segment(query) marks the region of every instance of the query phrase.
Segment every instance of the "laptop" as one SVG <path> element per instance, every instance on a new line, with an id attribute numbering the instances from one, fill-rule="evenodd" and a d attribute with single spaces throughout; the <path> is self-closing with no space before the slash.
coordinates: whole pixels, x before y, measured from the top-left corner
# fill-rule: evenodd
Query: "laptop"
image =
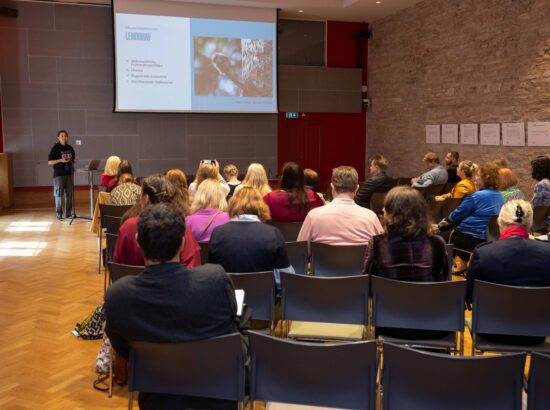
<path id="1" fill-rule="evenodd" d="M 94 160 L 96 159 L 92 160 L 91 160 L 87 167 L 85 169 L 89 171 L 93 171 L 98 170 L 99 164 L 100 164 L 100 160 Z"/>

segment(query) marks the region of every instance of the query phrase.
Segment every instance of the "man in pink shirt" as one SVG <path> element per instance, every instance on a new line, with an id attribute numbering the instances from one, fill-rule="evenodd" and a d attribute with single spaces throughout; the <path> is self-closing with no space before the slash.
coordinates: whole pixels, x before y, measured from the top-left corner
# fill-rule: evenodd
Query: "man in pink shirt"
<path id="1" fill-rule="evenodd" d="M 383 233 L 383 229 L 378 218 L 374 212 L 355 203 L 354 198 L 359 188 L 357 171 L 353 167 L 341 166 L 333 169 L 331 185 L 333 200 L 330 204 L 312 210 L 308 213 L 298 236 L 297 241 L 318 242 L 333 245 L 347 245 L 368 244 L 373 236 Z"/>

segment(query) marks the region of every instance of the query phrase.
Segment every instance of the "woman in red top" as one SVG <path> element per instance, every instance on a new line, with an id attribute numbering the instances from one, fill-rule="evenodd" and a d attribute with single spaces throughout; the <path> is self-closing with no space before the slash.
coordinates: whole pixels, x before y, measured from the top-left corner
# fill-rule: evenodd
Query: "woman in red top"
<path id="1" fill-rule="evenodd" d="M 272 191 L 264 196 L 264 200 L 269 207 L 272 220 L 276 222 L 303 222 L 309 210 L 324 205 L 323 200 L 315 193 L 310 189 L 305 189 L 304 184 L 304 173 L 302 168 L 297 164 L 293 162 L 289 162 L 284 165 L 282 173 L 281 185 L 279 190 Z"/>
<path id="2" fill-rule="evenodd" d="M 143 266 L 144 262 L 143 254 L 136 241 L 137 225 L 139 215 L 132 216 L 125 220 L 120 227 L 113 258 L 114 262 L 128 265 Z M 135 215 L 140 208 L 145 207 L 149 204 L 162 203 L 172 203 L 175 197 L 176 193 L 174 186 L 165 176 L 159 174 L 145 178 L 142 183 L 142 194 L 141 201 L 133 208 L 131 208 L 123 218 L 129 215 Z M 191 230 L 186 227 L 184 239 L 184 245 L 180 253 L 180 262 L 191 268 L 201 265 L 200 252 L 200 248 L 193 236 Z"/>
<path id="3" fill-rule="evenodd" d="M 117 172 L 121 159 L 117 156 L 110 156 L 106 161 L 104 171 L 101 176 L 101 181 L 100 186 L 107 187 L 114 182 L 116 186 L 116 178 Z M 106 191 L 110 193 L 110 190 Z"/>

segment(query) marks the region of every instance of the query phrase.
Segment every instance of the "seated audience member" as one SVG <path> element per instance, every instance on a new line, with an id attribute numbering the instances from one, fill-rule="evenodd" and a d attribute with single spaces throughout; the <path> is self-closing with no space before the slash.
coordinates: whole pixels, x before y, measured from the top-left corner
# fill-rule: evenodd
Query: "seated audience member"
<path id="1" fill-rule="evenodd" d="M 129 357 L 131 342 L 138 341 L 168 343 L 200 340 L 238 332 L 237 305 L 232 282 L 221 266 L 210 264 L 191 269 L 179 263 L 180 252 L 184 246 L 185 221 L 181 212 L 172 205 L 160 203 L 146 207 L 141 214 L 137 223 L 137 241 L 144 255 L 145 271 L 135 276 L 127 276 L 114 283 L 107 291 L 105 298 L 106 332 L 116 352 L 125 358 Z M 194 408 L 237 409 L 237 402 L 187 396 L 167 395 L 140 391 L 138 398 L 140 409 L 173 409 Z"/>
<path id="2" fill-rule="evenodd" d="M 395 180 L 387 175 L 386 171 L 389 164 L 386 158 L 380 155 L 377 155 L 371 159 L 369 172 L 370 172 L 371 177 L 361 184 L 361 186 L 355 198 L 355 202 L 359 205 L 366 208 L 370 208 L 370 202 L 372 195 L 376 192 L 383 193 L 388 191 L 395 186 Z"/>
<path id="3" fill-rule="evenodd" d="M 498 219 L 498 223 L 501 233 L 498 241 L 491 242 L 482 244 L 475 248 L 473 257 L 468 270 L 467 281 L 467 291 L 466 302 L 471 303 L 475 279 L 512 286 L 545 287 L 550 286 L 550 244 L 544 241 L 530 240 L 528 232 L 532 224 L 533 218 L 533 210 L 530 204 L 523 200 L 512 200 L 505 203 L 501 208 Z M 545 338 L 500 336 L 490 336 L 503 343 L 520 344 L 534 344 L 539 343 Z M 519 301 L 509 301 L 514 304 Z"/>
<path id="4" fill-rule="evenodd" d="M 458 183 L 461 179 L 457 174 L 458 167 L 459 163 L 459 153 L 456 151 L 450 151 L 446 154 L 445 159 L 446 169 L 448 176 L 447 182 L 454 183 Z"/>
<path id="5" fill-rule="evenodd" d="M 523 192 L 517 187 L 518 179 L 516 175 L 508 168 L 499 168 L 498 172 L 499 172 L 501 183 L 501 193 L 505 200 L 508 201 L 516 199 L 520 199 L 524 200 L 526 198 Z"/>
<path id="6" fill-rule="evenodd" d="M 112 192 L 112 191 L 117 185 L 119 176 L 123 174 L 129 174 L 133 175 L 132 167 L 131 166 L 128 160 L 123 160 L 119 163 L 115 178 L 109 181 L 107 188 L 107 192 Z"/>
<path id="7" fill-rule="evenodd" d="M 187 179 L 183 171 L 179 169 L 171 169 L 166 173 L 166 177 L 173 185 L 176 191 L 172 204 L 179 208 L 185 216 L 190 215 L 190 200 L 189 196 L 188 189 Z"/>
<path id="8" fill-rule="evenodd" d="M 320 179 L 318 173 L 312 169 L 306 168 L 304 171 L 304 188 L 310 189 L 318 195 L 323 201 L 325 204 L 325 199 L 323 195 L 320 191 Z"/>
<path id="9" fill-rule="evenodd" d="M 257 163 L 253 163 L 249 165 L 246 176 L 242 182 L 242 184 L 236 187 L 234 193 L 235 193 L 244 187 L 249 187 L 257 189 L 263 197 L 271 191 L 265 169 L 261 164 Z"/>
<path id="10" fill-rule="evenodd" d="M 288 162 L 283 167 L 280 188 L 265 195 L 263 199 L 270 209 L 271 219 L 277 222 L 300 222 L 304 220 L 307 214 L 312 209 L 324 205 L 324 201 L 310 189 L 304 188 L 304 174 L 302 168 L 297 164 L 293 162 Z"/>
<path id="11" fill-rule="evenodd" d="M 110 156 L 106 161 L 105 167 L 103 172 L 101 176 L 100 186 L 107 188 L 107 192 L 110 192 L 112 188 L 116 185 L 116 177 L 120 162 L 122 162 L 118 156 Z M 111 186 L 111 189 L 108 188 Z"/>
<path id="12" fill-rule="evenodd" d="M 472 193 L 476 191 L 475 185 L 472 179 L 472 177 L 477 170 L 478 169 L 478 165 L 469 161 L 462 161 L 459 165 L 456 172 L 460 180 L 451 190 L 449 193 L 440 196 L 436 196 L 436 200 L 444 200 L 450 198 L 461 198 Z"/>
<path id="13" fill-rule="evenodd" d="M 238 168 L 233 164 L 227 164 L 224 168 L 224 176 L 230 189 L 226 199 L 229 200 L 234 193 L 236 187 L 242 183 L 238 178 Z"/>
<path id="14" fill-rule="evenodd" d="M 215 159 L 213 163 L 206 163 L 202 161 L 199 165 L 195 177 L 194 181 L 190 184 L 188 188 L 189 196 L 192 198 L 195 194 L 200 184 L 206 179 L 213 179 L 219 182 L 226 195 L 230 192 L 230 188 L 225 180 L 221 175 L 219 171 L 219 164 Z"/>
<path id="15" fill-rule="evenodd" d="M 140 186 L 136 184 L 133 175 L 126 173 L 121 175 L 118 179 L 118 184 L 111 192 L 110 197 L 110 201 L 111 205 L 133 205 L 137 203 L 141 195 L 141 190 Z"/>
<path id="16" fill-rule="evenodd" d="M 308 213 L 297 238 L 298 241 L 319 242 L 332 245 L 345 245 L 368 244 L 374 235 L 382 234 L 383 230 L 378 218 L 375 213 L 368 209 L 361 207 L 355 203 L 354 198 L 356 193 L 359 188 L 357 171 L 353 167 L 341 166 L 333 169 L 331 186 L 333 199 L 329 204 L 312 210 Z"/>
<path id="17" fill-rule="evenodd" d="M 163 175 L 159 174 L 145 178 L 142 182 L 142 195 L 139 202 L 123 216 L 123 222 L 120 227 L 113 258 L 113 262 L 129 265 L 144 266 L 144 259 L 142 251 L 136 241 L 136 237 L 139 214 L 150 205 L 160 203 L 172 203 L 175 196 L 175 189 L 170 181 Z M 180 253 L 180 262 L 184 264 L 189 268 L 201 265 L 200 252 L 200 247 L 195 240 L 190 229 L 185 229 L 185 236 L 184 245 Z"/>
<path id="18" fill-rule="evenodd" d="M 370 243 L 366 265 L 365 273 L 398 280 L 421 282 L 444 281 L 448 277 L 449 265 L 444 240 L 440 237 L 433 234 L 427 204 L 421 194 L 415 189 L 404 186 L 399 186 L 390 190 L 385 198 L 383 224 L 385 233 L 373 237 Z"/>
<path id="19" fill-rule="evenodd" d="M 213 229 L 229 221 L 229 216 L 225 211 L 227 204 L 225 198 L 225 194 L 222 190 L 221 185 L 216 181 L 212 179 L 207 179 L 201 183 L 193 200 L 191 208 L 191 214 L 186 217 L 186 225 L 192 232 L 195 239 L 199 242 L 209 242 Z"/>
<path id="20" fill-rule="evenodd" d="M 486 240 L 486 228 L 490 217 L 498 214 L 505 201 L 498 189 L 500 183 L 500 179 L 498 169 L 493 163 L 488 162 L 480 165 L 479 169 L 474 175 L 474 182 L 478 190 L 476 192 L 466 196 L 458 207 L 446 218 L 441 221 L 439 225 L 443 228 L 451 224 L 455 227 L 450 234 L 449 241 L 457 248 L 467 252 L 460 251 L 455 251 L 455 264 L 453 267 L 453 273 L 462 273 L 466 269 L 469 256 L 468 252 L 472 252 L 475 247 Z"/>
<path id="21" fill-rule="evenodd" d="M 231 221 L 214 229 L 211 236 L 209 246 L 209 263 L 216 263 L 222 265 L 227 272 L 240 273 L 268 271 L 273 270 L 278 287 L 280 282 L 279 270 L 283 270 L 294 274 L 294 269 L 290 266 L 284 239 L 280 231 L 275 227 L 264 223 L 270 219 L 269 209 L 262 199 L 260 193 L 256 188 L 244 187 L 235 193 L 229 203 L 227 211 Z"/>
<path id="22" fill-rule="evenodd" d="M 535 186 L 533 197 L 531 201 L 533 207 L 540 206 L 550 206 L 550 159 L 546 156 L 540 156 L 531 161 L 532 173 L 532 178 L 538 181 Z"/>
<path id="23" fill-rule="evenodd" d="M 495 159 L 493 162 L 499 169 L 502 168 L 508 167 L 508 162 L 506 158 L 502 157 L 501 158 Z"/>
<path id="24" fill-rule="evenodd" d="M 411 179 L 411 187 L 426 187 L 432 185 L 437 185 L 446 184 L 448 176 L 447 172 L 444 167 L 440 165 L 438 155 L 432 152 L 429 152 L 424 156 L 423 161 L 427 170 L 427 171 L 418 177 Z"/>

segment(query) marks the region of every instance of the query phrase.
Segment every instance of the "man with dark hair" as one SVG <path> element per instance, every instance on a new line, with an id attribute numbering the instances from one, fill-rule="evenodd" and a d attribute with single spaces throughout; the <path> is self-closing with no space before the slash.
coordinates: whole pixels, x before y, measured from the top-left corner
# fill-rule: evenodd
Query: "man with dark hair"
<path id="1" fill-rule="evenodd" d="M 386 172 L 388 166 L 388 162 L 386 158 L 380 155 L 377 155 L 370 160 L 370 170 L 371 177 L 360 185 L 361 186 L 355 198 L 355 202 L 359 205 L 366 208 L 370 208 L 370 200 L 374 192 L 378 192 L 383 193 L 388 191 L 395 186 L 395 180 L 387 175 Z"/>
<path id="2" fill-rule="evenodd" d="M 131 341 L 168 342 L 179 342 L 206 339 L 238 331 L 237 308 L 233 284 L 221 266 L 209 264 L 189 270 L 185 265 L 179 263 L 179 255 L 184 242 L 185 220 L 180 211 L 172 205 L 161 203 L 148 206 L 141 212 L 138 223 L 137 241 L 143 252 L 146 267 L 143 272 L 135 276 L 126 276 L 115 282 L 108 290 L 105 297 L 106 331 L 116 352 L 128 359 Z M 236 403 L 230 401 L 140 392 L 139 403 L 141 409 L 176 408 L 198 408 L 237 409 Z"/>
<path id="3" fill-rule="evenodd" d="M 327 205 L 310 210 L 306 217 L 298 236 L 297 241 L 319 242 L 334 245 L 347 245 L 368 244 L 373 236 L 384 232 L 376 214 L 370 210 L 360 207 L 355 203 L 354 198 L 359 188 L 357 171 L 353 167 L 347 166 L 341 166 L 333 169 L 331 186 L 333 200 Z"/>
<path id="4" fill-rule="evenodd" d="M 62 204 L 63 192 L 65 195 L 65 217 L 70 218 L 72 214 L 73 190 L 73 180 L 74 164 L 76 160 L 75 152 L 72 146 L 68 144 L 68 132 L 64 130 L 60 130 L 57 134 L 58 141 L 51 149 L 48 158 L 48 165 L 52 165 L 54 169 L 54 189 L 53 193 L 55 199 L 56 215 L 59 220 L 63 220 L 63 209 Z"/>
<path id="5" fill-rule="evenodd" d="M 456 151 L 449 151 L 445 157 L 446 168 L 448 176 L 448 183 L 458 183 L 461 179 L 457 174 L 457 170 L 459 163 L 459 153 Z"/>

